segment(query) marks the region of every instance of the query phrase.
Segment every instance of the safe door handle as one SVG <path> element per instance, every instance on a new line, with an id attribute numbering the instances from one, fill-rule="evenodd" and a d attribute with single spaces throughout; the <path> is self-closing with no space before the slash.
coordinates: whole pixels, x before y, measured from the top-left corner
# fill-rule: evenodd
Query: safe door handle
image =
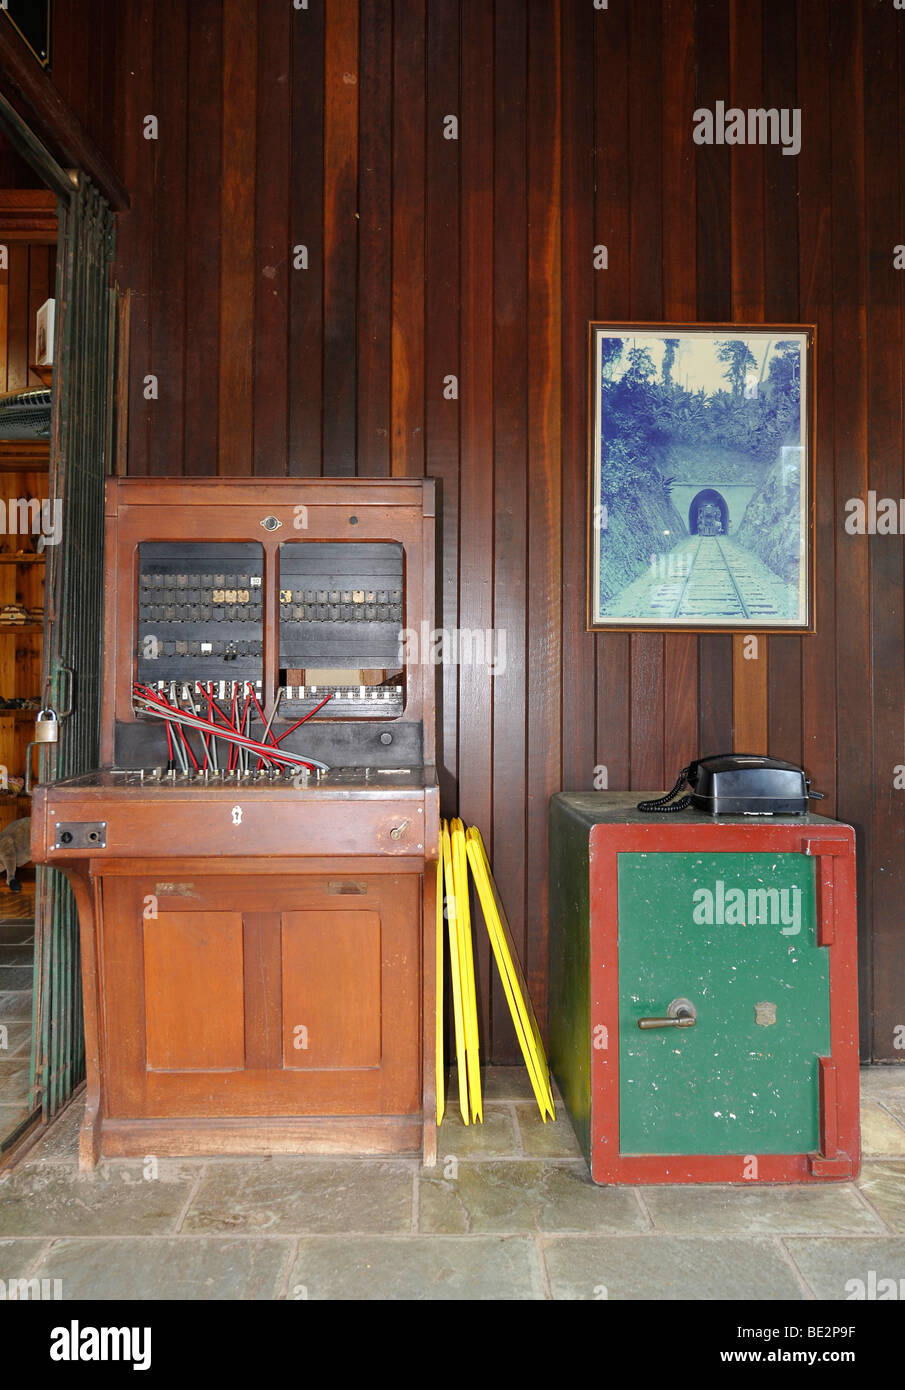
<path id="1" fill-rule="evenodd" d="M 667 1027 L 686 1028 L 694 1026 L 696 1019 L 696 1007 L 690 1000 L 683 998 L 676 998 L 668 1005 L 666 1015 L 662 1017 L 644 1017 L 638 1020 L 638 1026 L 642 1029 L 667 1028 Z"/>
<path id="2" fill-rule="evenodd" d="M 644 1017 L 638 1020 L 638 1026 L 642 1029 L 648 1029 L 672 1027 L 687 1028 L 695 1025 L 696 1019 L 690 1016 L 684 1015 L 680 1017 Z"/>

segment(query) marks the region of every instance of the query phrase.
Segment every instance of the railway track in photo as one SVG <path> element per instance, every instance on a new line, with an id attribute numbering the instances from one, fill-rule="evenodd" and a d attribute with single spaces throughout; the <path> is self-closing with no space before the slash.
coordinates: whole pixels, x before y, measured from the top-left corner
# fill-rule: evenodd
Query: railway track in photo
<path id="1" fill-rule="evenodd" d="M 759 595 L 749 566 L 746 571 L 743 561 L 736 554 L 734 565 L 730 563 L 720 539 L 714 536 L 698 538 L 698 545 L 672 617 L 688 617 L 701 616 L 719 611 L 721 616 L 749 618 L 755 615 L 744 601 L 743 590 L 755 606 Z"/>
<path id="2" fill-rule="evenodd" d="M 727 535 L 695 535 L 686 538 L 666 554 L 652 558 L 650 570 L 636 580 L 614 600 L 608 611 L 612 617 L 648 614 L 653 621 L 682 619 L 709 622 L 715 619 L 758 622 L 788 618 L 789 588 L 753 554 Z"/>

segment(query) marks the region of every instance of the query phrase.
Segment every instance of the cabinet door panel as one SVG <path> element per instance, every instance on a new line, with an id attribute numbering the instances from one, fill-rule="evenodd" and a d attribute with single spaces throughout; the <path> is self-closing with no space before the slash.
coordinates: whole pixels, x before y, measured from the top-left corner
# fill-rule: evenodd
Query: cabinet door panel
<path id="1" fill-rule="evenodd" d="M 241 914 L 217 912 L 166 912 L 144 922 L 144 951 L 146 1062 L 148 1070 L 242 1069 L 245 1064 L 243 929 Z"/>
<path id="2" fill-rule="evenodd" d="M 282 913 L 282 979 L 283 1065 L 287 1068 L 324 1068 L 375 1067 L 380 1066 L 382 993 L 380 916 L 371 911 L 303 912 Z"/>

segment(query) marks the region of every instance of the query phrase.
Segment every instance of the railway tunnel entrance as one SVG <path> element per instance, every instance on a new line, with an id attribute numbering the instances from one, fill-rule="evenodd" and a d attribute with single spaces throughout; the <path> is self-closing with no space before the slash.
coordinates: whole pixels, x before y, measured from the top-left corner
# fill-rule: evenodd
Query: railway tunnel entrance
<path id="1" fill-rule="evenodd" d="M 689 507 L 688 519 L 689 533 L 693 535 L 727 535 L 729 528 L 729 510 L 727 501 L 720 492 L 712 488 L 706 488 L 698 492 L 693 498 Z"/>

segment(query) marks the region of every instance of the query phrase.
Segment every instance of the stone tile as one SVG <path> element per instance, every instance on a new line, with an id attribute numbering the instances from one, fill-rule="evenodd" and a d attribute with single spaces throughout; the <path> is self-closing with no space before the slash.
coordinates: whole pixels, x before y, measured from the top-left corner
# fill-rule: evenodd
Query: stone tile
<path id="1" fill-rule="evenodd" d="M 861 1103 L 861 1129 L 862 1153 L 864 1157 L 905 1156 L 905 1128 L 876 1101 L 868 1100 Z"/>
<path id="2" fill-rule="evenodd" d="M 546 1241 L 544 1253 L 553 1297 L 559 1300 L 592 1300 L 606 1297 L 611 1300 L 798 1300 L 806 1297 L 777 1244 L 769 1239 L 695 1239 L 650 1235 L 632 1238 L 606 1237 L 577 1238 L 565 1236 Z"/>
<path id="3" fill-rule="evenodd" d="M 869 1233 L 881 1230 L 881 1225 L 860 1200 L 852 1184 L 828 1184 L 824 1185 L 742 1186 L 703 1186 L 649 1187 L 644 1189 L 644 1199 L 656 1229 L 675 1234 L 779 1235 L 799 1233 L 848 1234 Z"/>
<path id="4" fill-rule="evenodd" d="M 64 1300 L 270 1300 L 279 1295 L 293 1243 L 288 1240 L 201 1238 L 172 1237 L 113 1240 L 63 1240 L 51 1246 L 42 1260 L 35 1276 L 61 1280 Z"/>
<path id="5" fill-rule="evenodd" d="M 183 1229 L 187 1233 L 279 1233 L 402 1232 L 411 1230 L 415 1163 L 402 1160 L 273 1158 L 210 1165 L 188 1211 Z"/>
<path id="6" fill-rule="evenodd" d="M 5 1139 L 29 1114 L 27 1103 L 23 1100 L 18 1103 L 0 1104 L 0 1139 Z"/>
<path id="7" fill-rule="evenodd" d="M 524 1152 L 533 1157 L 553 1158 L 564 1157 L 582 1157 L 580 1148 L 564 1106 L 558 1104 L 556 1119 L 543 1122 L 536 1101 L 529 1104 L 518 1104 L 515 1108 L 520 1136 Z"/>
<path id="8" fill-rule="evenodd" d="M 24 941 L 20 943 L 6 944 L 0 948 L 0 966 L 32 966 L 34 957 L 34 941 Z"/>
<path id="9" fill-rule="evenodd" d="M 444 1177 L 442 1165 L 429 1175 L 423 1172 L 419 1183 L 420 1231 L 429 1233 L 472 1234 L 491 1232 L 578 1231 L 638 1233 L 648 1230 L 648 1224 L 631 1189 L 599 1187 L 592 1183 L 584 1164 L 498 1161 L 460 1163 L 456 1177 Z"/>
<path id="10" fill-rule="evenodd" d="M 524 1237 L 469 1238 L 408 1236 L 346 1239 L 306 1238 L 300 1242 L 299 1255 L 289 1280 L 290 1297 L 306 1296 L 310 1300 L 446 1301 L 539 1300 L 544 1297 L 536 1249 L 532 1240 Z"/>
<path id="11" fill-rule="evenodd" d="M 862 1067 L 860 1073 L 862 1098 L 880 1098 L 891 1092 L 905 1097 L 905 1061 L 903 1064 Z"/>
<path id="12" fill-rule="evenodd" d="M 888 1238 L 884 1239 L 846 1239 L 790 1238 L 784 1242 L 792 1258 L 817 1298 L 821 1300 L 849 1300 L 855 1295 L 869 1296 L 872 1290 L 875 1299 L 881 1291 L 889 1297 L 890 1290 L 877 1290 L 876 1281 L 886 1279 L 896 1280 L 895 1298 L 902 1300 L 905 1295 L 905 1239 Z"/>
<path id="13" fill-rule="evenodd" d="M 903 1127 L 905 1133 L 905 1091 L 898 1093 L 889 1090 L 880 1100 L 882 1107 L 891 1114 L 894 1119 Z"/>
<path id="14" fill-rule="evenodd" d="M 35 1164 L 47 1161 L 57 1161 L 66 1160 L 77 1166 L 79 1132 L 84 1112 L 84 1100 L 78 1099 L 70 1104 L 53 1122 L 47 1129 L 45 1137 L 29 1153 L 23 1161 L 24 1164 Z"/>
<path id="15" fill-rule="evenodd" d="M 47 1241 L 41 1240 L 0 1239 L 0 1282 L 4 1282 L 12 1278 L 23 1278 L 35 1263 Z"/>
<path id="16" fill-rule="evenodd" d="M 29 989 L 17 992 L 11 992 L 0 994 L 0 1024 L 13 1019 L 19 1020 L 24 1019 L 31 1020 L 32 1010 L 33 991 Z"/>
<path id="17" fill-rule="evenodd" d="M 512 1066 L 492 1067 L 488 1066 L 482 1070 L 482 1084 L 485 1100 L 533 1100 L 533 1093 L 526 1069 L 522 1066 Z"/>
<path id="18" fill-rule="evenodd" d="M 34 920 L 24 919 L 16 920 L 0 921 L 0 947 L 10 943 L 18 943 L 32 941 L 34 937 Z"/>
<path id="19" fill-rule="evenodd" d="M 482 1094 L 485 1101 L 534 1101 L 534 1094 L 526 1068 L 522 1064 L 510 1066 L 485 1066 L 481 1068 Z M 447 1093 L 457 1105 L 457 1067 L 452 1065 L 447 1074 Z M 551 1078 L 557 1110 L 560 1104 L 560 1096 L 555 1080 Z"/>
<path id="20" fill-rule="evenodd" d="M 172 1232 L 190 1191 L 196 1171 L 169 1161 L 160 1161 L 158 1179 L 145 1181 L 141 1165 L 117 1166 L 85 1175 L 58 1164 L 24 1164 L 0 1181 L 0 1235 L 135 1235 Z"/>
<path id="21" fill-rule="evenodd" d="M 9 1061 L 0 1061 L 0 1104 L 7 1104 L 14 1103 L 27 1098 L 29 1082 L 29 1056 L 15 1058 Z M 0 1053 L 0 1058 L 5 1054 Z"/>
<path id="22" fill-rule="evenodd" d="M 864 1194 L 891 1230 L 905 1233 L 905 1161 L 889 1161 L 871 1160 L 863 1164 L 858 1183 Z"/>
<path id="23" fill-rule="evenodd" d="M 6 1029 L 6 1038 L 7 1046 L 0 1054 L 5 1061 L 17 1058 L 24 1052 L 30 1058 L 31 1040 L 31 1019 L 29 1018 L 11 1020 L 3 1025 Z"/>
<path id="24" fill-rule="evenodd" d="M 459 1158 L 468 1157 L 489 1157 L 518 1155 L 520 1151 L 515 1126 L 508 1108 L 503 1105 L 485 1102 L 483 1106 L 483 1123 L 464 1125 L 459 1112 L 457 1094 L 451 1091 L 448 1096 L 446 1113 L 438 1134 L 438 1153 L 442 1156 L 453 1155 Z M 454 1105 L 450 1103 L 450 1097 L 455 1097 Z"/>
<path id="25" fill-rule="evenodd" d="M 11 991 L 31 990 L 33 986 L 33 971 L 31 967 L 6 965 L 0 965 L 0 993 Z"/>

